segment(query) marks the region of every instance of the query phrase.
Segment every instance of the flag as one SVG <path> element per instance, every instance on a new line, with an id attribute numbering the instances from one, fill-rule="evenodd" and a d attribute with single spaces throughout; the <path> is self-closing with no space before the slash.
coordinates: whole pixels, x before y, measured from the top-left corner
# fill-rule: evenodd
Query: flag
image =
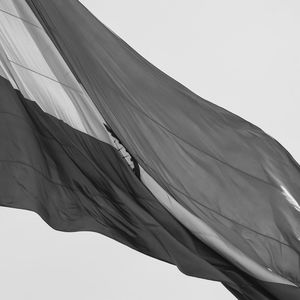
<path id="1" fill-rule="evenodd" d="M 49 225 L 58 230 L 71 231 L 87 230 L 99 232 L 145 254 L 175 265 L 186 275 L 219 281 L 239 299 L 261 300 L 272 299 L 300 299 L 300 272 L 299 263 L 300 243 L 300 180 L 299 165 L 279 143 L 251 123 L 201 98 L 153 66 L 98 20 L 77 0 L 6 0 L 0 2 L 0 190 L 0 205 L 36 211 Z"/>

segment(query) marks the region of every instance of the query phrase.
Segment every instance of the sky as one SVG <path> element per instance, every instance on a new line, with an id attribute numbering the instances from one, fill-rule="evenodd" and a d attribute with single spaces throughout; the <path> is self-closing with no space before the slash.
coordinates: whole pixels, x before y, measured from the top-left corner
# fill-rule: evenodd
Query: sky
<path id="1" fill-rule="evenodd" d="M 300 18 L 300 2 L 296 0 L 254 0 L 250 1 L 232 0 L 150 0 L 80 0 L 83 4 L 104 23 L 152 63 L 202 97 L 223 107 L 253 123 L 278 140 L 293 156 L 299 163 L 300 157 L 299 121 L 300 75 L 300 44 L 299 40 Z M 155 299 L 174 300 L 188 299 L 193 300 L 219 299 L 226 300 L 235 299 L 221 284 L 186 276 L 179 272 L 176 267 L 146 256 L 99 234 L 86 232 L 72 233 L 59 232 L 52 229 L 34 213 L 14 209 L 0 208 L 0 235 L 1 239 L 0 262 L 1 299 L 10 300 L 69 300 L 151 300 Z"/>

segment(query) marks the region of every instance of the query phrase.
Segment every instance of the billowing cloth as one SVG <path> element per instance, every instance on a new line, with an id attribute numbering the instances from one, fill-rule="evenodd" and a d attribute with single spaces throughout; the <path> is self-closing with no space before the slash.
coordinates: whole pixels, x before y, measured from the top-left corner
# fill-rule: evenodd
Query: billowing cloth
<path id="1" fill-rule="evenodd" d="M 12 174 L 0 199 L 2 205 L 25 208 L 36 211 L 52 226 L 61 230 L 94 230 L 112 237 L 144 253 L 177 265 L 185 274 L 220 281 L 240 299 L 296 299 L 300 298 L 299 239 L 300 226 L 299 185 L 299 166 L 281 145 L 254 125 L 196 95 L 149 63 L 93 16 L 77 0 L 10 0 L 0 2 L 0 74 L 3 78 L 1 99 L 15 99 L 8 102 L 3 100 L 3 114 L 10 118 L 12 131 L 17 123 L 12 112 L 6 113 L 6 104 L 15 103 L 25 108 L 21 113 L 30 121 L 31 130 L 23 134 L 29 140 L 25 144 L 21 134 L 16 131 L 3 151 L 2 170 Z M 129 160 L 134 163 L 135 173 L 130 169 Z M 123 149 L 116 148 L 116 138 L 122 145 Z M 14 190 L 12 201 L 6 201 Z M 20 157 L 19 148 L 27 155 Z M 21 199 L 22 191 L 28 196 Z M 9 139 L 4 134 L 0 140 Z M 20 161 L 16 167 L 12 161 Z M 25 181 L 22 171 L 28 175 Z"/>

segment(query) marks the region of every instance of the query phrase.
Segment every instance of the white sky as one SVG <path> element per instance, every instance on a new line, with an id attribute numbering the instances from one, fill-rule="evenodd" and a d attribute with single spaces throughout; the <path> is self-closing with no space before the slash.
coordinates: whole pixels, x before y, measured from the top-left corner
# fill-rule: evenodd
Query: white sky
<path id="1" fill-rule="evenodd" d="M 187 0 L 183 1 L 175 0 L 81 0 L 85 5 L 105 24 L 119 35 L 148 60 L 201 96 L 247 119 L 273 136 L 290 151 L 296 160 L 300 161 L 299 119 L 300 77 L 300 45 L 299 40 L 300 18 L 300 0 Z M 170 300 L 195 299 L 226 300 L 235 299 L 220 284 L 189 277 L 180 273 L 175 267 L 145 256 L 101 235 L 93 233 L 62 233 L 53 230 L 36 215 L 29 212 L 0 208 L 0 236 L 1 240 L 0 261 L 0 298 L 7 300 L 100 300 Z"/>

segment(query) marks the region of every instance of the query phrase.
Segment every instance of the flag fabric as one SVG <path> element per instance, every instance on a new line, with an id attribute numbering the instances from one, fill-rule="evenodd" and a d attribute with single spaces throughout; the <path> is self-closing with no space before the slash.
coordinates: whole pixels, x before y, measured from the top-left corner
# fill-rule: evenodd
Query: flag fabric
<path id="1" fill-rule="evenodd" d="M 0 205 L 36 211 L 52 228 L 65 231 L 89 230 L 99 232 L 152 257 L 174 264 L 185 274 L 221 282 L 239 299 L 263 300 L 268 299 L 300 299 L 300 201 L 300 167 L 290 154 L 276 141 L 251 123 L 201 98 L 153 66 L 98 20 L 78 0 L 0 0 Z"/>

